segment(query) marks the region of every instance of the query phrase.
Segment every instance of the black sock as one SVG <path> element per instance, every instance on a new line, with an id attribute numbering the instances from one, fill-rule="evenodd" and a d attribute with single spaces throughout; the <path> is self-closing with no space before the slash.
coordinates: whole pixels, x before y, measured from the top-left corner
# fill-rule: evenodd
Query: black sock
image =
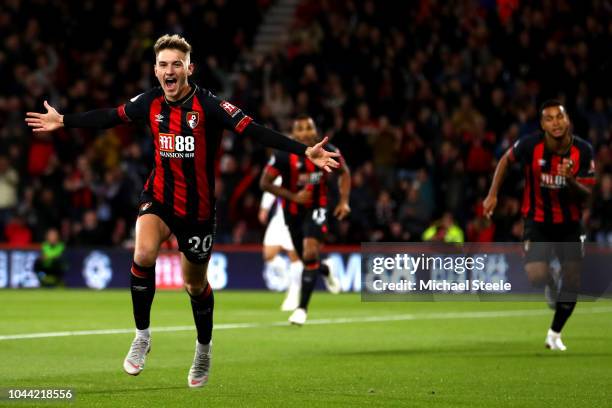
<path id="1" fill-rule="evenodd" d="M 564 263 L 562 266 L 563 276 L 561 288 L 560 288 L 556 304 L 556 308 L 551 327 L 551 330 L 560 333 L 573 311 L 575 307 L 578 295 L 579 282 L 579 265 L 574 263 Z"/>
<path id="2" fill-rule="evenodd" d="M 326 264 L 321 263 L 320 266 L 319 270 L 320 274 L 326 277 L 328 277 L 330 273 L 329 268 Z"/>
<path id="3" fill-rule="evenodd" d="M 307 309 L 313 291 L 315 287 L 320 268 L 319 266 L 319 262 L 309 262 L 305 261 L 304 264 L 304 268 L 302 274 L 299 308 Z"/>
<path id="4" fill-rule="evenodd" d="M 134 318 L 137 329 L 142 330 L 147 329 L 150 324 L 150 313 L 151 307 L 155 293 L 155 265 L 148 267 L 139 266 L 134 261 L 131 268 L 131 282 L 130 284 Z"/>
<path id="5" fill-rule="evenodd" d="M 201 294 L 195 295 L 190 294 L 192 310 L 197 331 L 197 339 L 200 344 L 206 344 L 210 343 L 212 336 L 213 321 L 214 301 L 214 295 L 210 284 L 207 285 Z"/>
<path id="6" fill-rule="evenodd" d="M 556 302 L 556 308 L 551 328 L 554 332 L 560 333 L 564 326 L 567 321 L 571 315 L 575 307 L 576 302 Z"/>

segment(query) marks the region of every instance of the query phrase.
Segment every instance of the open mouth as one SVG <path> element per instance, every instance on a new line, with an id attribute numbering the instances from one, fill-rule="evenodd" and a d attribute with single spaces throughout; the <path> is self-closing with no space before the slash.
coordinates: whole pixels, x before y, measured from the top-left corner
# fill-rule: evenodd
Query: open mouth
<path id="1" fill-rule="evenodd" d="M 175 78 L 166 78 L 164 81 L 166 88 L 166 89 L 171 91 L 176 89 L 177 85 L 177 79 Z"/>

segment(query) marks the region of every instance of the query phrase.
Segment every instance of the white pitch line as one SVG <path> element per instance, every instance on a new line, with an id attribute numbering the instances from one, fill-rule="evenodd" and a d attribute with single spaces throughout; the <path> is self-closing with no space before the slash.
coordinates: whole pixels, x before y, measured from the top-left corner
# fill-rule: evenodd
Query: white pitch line
<path id="1" fill-rule="evenodd" d="M 308 320 L 307 326 L 316 325 L 347 324 L 370 322 L 374 323 L 396 321 L 434 320 L 457 319 L 478 319 L 508 317 L 526 317 L 552 314 L 551 310 L 539 309 L 525 309 L 521 310 L 468 312 L 455 312 L 408 314 L 374 316 L 351 318 L 333 318 Z M 121 334 L 134 334 L 134 328 L 124 329 L 111 329 L 33 333 L 8 335 L 0 335 L 0 341 L 44 338 L 78 336 Z M 238 323 L 216 324 L 213 330 L 228 330 L 288 326 L 287 320 L 267 323 Z M 152 332 L 169 332 L 192 331 L 196 328 L 192 326 L 178 326 L 156 327 L 152 328 Z M 605 313 L 612 312 L 612 307 L 603 307 L 601 308 L 580 309 L 575 312 L 578 314 Z"/>

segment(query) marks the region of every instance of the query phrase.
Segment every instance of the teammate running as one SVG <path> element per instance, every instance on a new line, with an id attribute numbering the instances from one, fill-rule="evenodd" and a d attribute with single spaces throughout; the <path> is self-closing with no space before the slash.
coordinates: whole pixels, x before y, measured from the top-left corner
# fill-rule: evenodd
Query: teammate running
<path id="1" fill-rule="evenodd" d="M 268 192 L 264 192 L 262 196 L 258 218 L 262 224 L 268 223 L 264 234 L 263 245 L 263 255 L 265 266 L 265 273 L 272 274 L 276 276 L 283 276 L 287 275 L 286 261 L 280 256 L 281 250 L 286 253 L 290 261 L 288 273 L 289 283 L 284 301 L 281 306 L 281 311 L 293 311 L 298 307 L 299 303 L 300 282 L 302 273 L 303 265 L 295 249 L 287 226 L 285 223 L 281 201 L 272 194 Z M 282 179 L 279 175 L 273 182 L 275 186 L 281 186 Z M 268 219 L 272 207 L 274 207 L 273 216 Z"/>
<path id="2" fill-rule="evenodd" d="M 318 170 L 311 162 L 296 155 L 280 152 L 272 156 L 259 182 L 262 189 L 282 198 L 286 224 L 289 228 L 293 243 L 304 265 L 302 277 L 299 306 L 288 319 L 291 324 L 303 325 L 307 318 L 307 310 L 311 295 L 315 287 L 318 274 L 322 275 L 334 285 L 338 285 L 326 264 L 321 263 L 320 254 L 322 242 L 327 231 L 326 212 L 328 187 L 326 174 Z M 340 155 L 341 169 L 339 177 L 339 186 L 340 200 L 334 211 L 334 215 L 341 220 L 349 214 L 350 172 Z M 314 122 L 310 116 L 299 116 L 293 123 L 292 135 L 297 140 L 312 146 L 318 142 L 319 138 Z M 278 175 L 282 175 L 282 186 L 275 186 L 273 181 Z M 338 149 L 328 144 L 324 148 L 334 152 Z"/>
<path id="3" fill-rule="evenodd" d="M 591 194 L 591 187 L 595 182 L 593 154 L 591 144 L 572 134 L 570 120 L 563 105 L 559 101 L 551 100 L 544 103 L 540 110 L 541 117 L 540 124 L 545 133 L 522 138 L 503 155 L 496 169 L 490 190 L 483 204 L 485 216 L 491 217 L 496 206 L 498 192 L 510 163 L 518 162 L 524 167 L 525 177 L 522 212 L 525 222 L 524 236 L 526 253 L 525 269 L 531 283 L 535 285 L 548 285 L 555 302 L 554 318 L 545 340 L 545 347 L 554 350 L 567 350 L 561 339 L 561 331 L 575 308 L 580 280 L 580 270 L 583 256 L 581 240 L 581 206 Z M 553 251 L 561 264 L 561 288 L 551 274 L 549 264 Z"/>
<path id="4" fill-rule="evenodd" d="M 197 335 L 195 356 L 188 375 L 188 387 L 201 387 L 208 381 L 211 359 L 214 298 L 206 273 L 215 237 L 215 219 L 214 176 L 215 156 L 224 130 L 229 130 L 246 137 L 251 137 L 264 145 L 293 153 L 297 157 L 305 156 L 317 166 L 329 171 L 340 165 L 332 158 L 340 155 L 323 150 L 326 140 L 312 147 L 307 147 L 280 134 L 257 124 L 237 107 L 189 81 L 194 69 L 190 59 L 191 45 L 179 35 L 164 35 L 155 42 L 154 49 L 156 58 L 154 72 L 161 86 L 136 96 L 125 104 L 113 109 L 100 109 L 78 114 L 62 115 L 45 101 L 46 114 L 28 112 L 26 122 L 37 132 L 48 132 L 64 127 L 110 128 L 126 122 L 144 122 L 151 128 L 155 150 L 155 165 L 144 187 L 136 227 L 136 237 L 134 255 L 131 271 L 131 290 L 136 334 L 123 365 L 127 374 L 138 375 L 144 368 L 146 354 L 151 350 L 150 311 L 155 291 L 155 264 L 161 244 L 173 233 L 177 238 L 185 287 L 190 297 Z"/>

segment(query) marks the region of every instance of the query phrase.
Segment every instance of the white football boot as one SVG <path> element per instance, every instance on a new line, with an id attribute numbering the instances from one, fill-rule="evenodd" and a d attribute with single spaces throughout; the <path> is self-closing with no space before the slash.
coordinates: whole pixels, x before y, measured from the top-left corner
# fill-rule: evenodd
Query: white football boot
<path id="1" fill-rule="evenodd" d="M 568 348 L 563 344 L 561 338 L 561 333 L 557 333 L 550 329 L 549 328 L 546 338 L 545 343 L 545 347 L 551 350 L 564 351 Z"/>
<path id="2" fill-rule="evenodd" d="M 291 324 L 297 325 L 301 326 L 302 325 L 306 322 L 307 316 L 305 309 L 299 308 L 297 308 L 291 315 L 288 320 Z"/>
<path id="3" fill-rule="evenodd" d="M 331 266 L 332 264 L 329 259 L 327 259 L 321 262 L 329 267 L 329 276 L 323 276 L 325 285 L 328 291 L 333 294 L 339 294 L 341 291 L 341 286 L 340 282 L 336 276 L 335 277 L 334 271 Z"/>
<path id="4" fill-rule="evenodd" d="M 196 339 L 196 348 L 193 362 L 188 375 L 188 386 L 191 388 L 203 387 L 208 381 L 212 357 L 212 341 L 206 345 L 199 344 Z"/>
<path id="5" fill-rule="evenodd" d="M 123 366 L 124 369 L 127 374 L 135 376 L 139 374 L 144 369 L 146 357 L 151 349 L 151 337 L 136 336 L 132 343 L 129 351 L 124 361 Z"/>

